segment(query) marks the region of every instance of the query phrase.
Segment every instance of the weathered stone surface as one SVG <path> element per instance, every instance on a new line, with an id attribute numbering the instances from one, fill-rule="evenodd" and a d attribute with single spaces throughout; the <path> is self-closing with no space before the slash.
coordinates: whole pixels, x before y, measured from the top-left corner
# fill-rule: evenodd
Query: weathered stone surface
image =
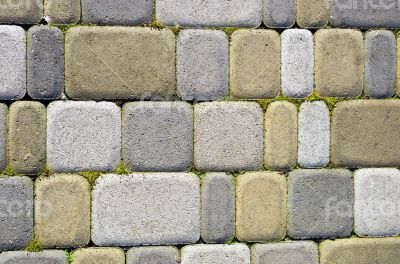
<path id="1" fill-rule="evenodd" d="M 0 254 L 0 264 L 28 264 L 26 263 L 33 264 L 68 264 L 67 257 L 64 251 L 60 250 L 43 250 L 45 251 L 38 252 L 16 251 L 4 252 Z"/>
<path id="2" fill-rule="evenodd" d="M 46 107 L 42 104 L 38 102 L 28 101 L 17 101 L 12 104 L 9 109 L 8 140 L 8 164 L 13 172 L 21 174 L 37 174 L 42 171 L 46 164 Z"/>
<path id="3" fill-rule="evenodd" d="M 272 28 L 289 28 L 293 26 L 295 22 L 296 4 L 296 0 L 263 0 L 263 21 L 266 26 Z"/>
<path id="4" fill-rule="evenodd" d="M 184 100 L 213 100 L 222 99 L 228 94 L 228 79 L 229 69 L 228 48 L 229 44 L 227 35 L 223 31 L 213 30 L 206 30 L 193 29 L 180 31 L 177 41 L 177 87 L 178 95 Z"/>
<path id="5" fill-rule="evenodd" d="M 299 110 L 298 139 L 298 162 L 302 167 L 311 168 L 323 167 L 329 163 L 330 151 L 330 115 L 329 110 L 325 103 L 321 101 L 316 101 L 314 102 L 306 102 L 301 105 Z"/>
<path id="6" fill-rule="evenodd" d="M 238 0 L 208 0 L 205 2 L 202 0 L 193 0 L 189 1 L 185 0 L 156 0 L 156 15 L 157 19 L 166 24 L 172 26 L 176 25 L 188 27 L 198 27 L 202 26 L 217 27 L 258 27 L 261 23 L 262 14 L 261 13 L 262 5 L 261 0 L 250 0 L 246 1 Z"/>
<path id="7" fill-rule="evenodd" d="M 187 246 L 183 248 L 181 252 L 182 256 L 182 264 L 204 264 L 215 263 L 244 264 L 250 264 L 250 251 L 246 244 L 234 244 L 232 245 L 199 245 Z"/>
<path id="8" fill-rule="evenodd" d="M 89 243 L 90 237 L 90 186 L 86 179 L 78 175 L 56 174 L 51 176 L 38 178 L 35 183 L 35 234 L 41 246 L 45 248 L 51 248 L 56 247 L 63 248 L 84 247 Z"/>
<path id="9" fill-rule="evenodd" d="M 149 28 L 135 27 L 74 27 L 67 32 L 65 44 L 66 78 L 66 91 L 69 96 L 75 99 L 131 99 L 162 98 L 166 99 L 174 93 L 176 84 L 175 71 L 175 37 L 171 30 L 157 30 Z"/>
<path id="10" fill-rule="evenodd" d="M 0 52 L 1 56 L 0 65 L 0 100 L 17 100 L 23 98 L 26 93 L 26 38 L 24 29 L 18 26 L 0 25 Z M 0 10 L 2 9 L 0 4 Z M 2 14 L 1 10 L 0 14 Z"/>
<path id="11" fill-rule="evenodd" d="M 299 26 L 303 28 L 324 28 L 328 23 L 330 15 L 329 8 L 329 0 L 297 0 L 296 21 Z"/>
<path id="12" fill-rule="evenodd" d="M 312 93 L 314 85 L 314 41 L 312 33 L 310 31 L 303 29 L 288 29 L 281 34 L 282 46 L 282 91 L 284 96 L 294 98 L 304 98 L 308 96 Z"/>
<path id="13" fill-rule="evenodd" d="M 332 149 L 331 158 L 333 163 L 338 166 L 347 167 L 377 167 L 381 166 L 396 167 L 400 164 L 400 145 L 393 143 L 400 141 L 400 102 L 395 100 L 358 100 L 354 101 L 341 102 L 337 104 L 332 116 L 332 139 L 331 143 Z"/>
<path id="14" fill-rule="evenodd" d="M 151 264 L 160 264 L 158 263 L 167 264 L 176 264 L 180 263 L 180 253 L 178 249 L 174 247 L 137 247 L 135 248 L 131 248 L 127 253 L 127 264 L 144 264 L 142 263 Z"/>
<path id="15" fill-rule="evenodd" d="M 247 102 L 210 102 L 195 105 L 194 122 L 194 156 L 195 166 L 198 170 L 205 171 L 233 171 L 256 170 L 261 167 L 263 159 L 263 113 L 261 108 L 257 103 Z"/>
<path id="16" fill-rule="evenodd" d="M 391 31 L 383 30 L 374 30 L 366 33 L 365 38 L 365 86 L 364 90 L 366 95 L 373 98 L 381 98 L 392 97 L 395 89 L 396 73 L 396 40 L 394 35 Z"/>
<path id="17" fill-rule="evenodd" d="M 364 57 L 364 42 L 362 32 L 350 29 L 320 29 L 315 35 L 315 82 L 316 90 L 320 96 L 327 97 L 356 97 L 360 95 L 363 89 Z"/>
<path id="18" fill-rule="evenodd" d="M 333 238 L 350 236 L 353 229 L 353 185 L 351 172 L 343 169 L 329 170 L 321 169 L 323 170 L 297 170 L 289 173 L 288 188 L 288 234 L 293 238 L 300 239 L 319 238 Z"/>
<path id="19" fill-rule="evenodd" d="M 6 104 L 0 103 L 0 171 L 2 171 L 6 168 L 7 164 L 7 140 L 8 120 L 8 108 Z"/>
<path id="20" fill-rule="evenodd" d="M 234 236 L 235 230 L 235 180 L 233 176 L 223 173 L 207 173 L 202 179 L 201 187 L 202 215 L 201 236 L 204 241 L 208 243 L 224 243 Z"/>
<path id="21" fill-rule="evenodd" d="M 283 264 L 319 264 L 318 247 L 316 243 L 308 241 L 304 241 L 300 242 L 288 242 L 282 243 L 260 244 L 256 244 L 251 248 L 252 263 L 255 264 L 278 263 Z"/>
<path id="22" fill-rule="evenodd" d="M 264 241 L 281 240 L 285 237 L 286 231 L 286 211 L 287 189 L 285 176 L 275 172 L 250 172 L 242 175 L 238 176 L 236 184 L 236 237 L 241 241 Z"/>
<path id="23" fill-rule="evenodd" d="M 280 36 L 276 31 L 270 30 L 238 30 L 232 33 L 230 51 L 230 91 L 232 96 L 236 98 L 249 99 L 273 98 L 279 95 L 280 89 L 280 77 L 281 49 Z"/>
<path id="24" fill-rule="evenodd" d="M 81 13 L 81 4 L 80 0 L 44 0 L 44 14 L 47 18 L 48 22 L 55 24 L 75 24 L 80 21 Z"/>
<path id="25" fill-rule="evenodd" d="M 118 246 L 187 244 L 196 242 L 200 236 L 200 184 L 197 176 L 189 173 L 147 173 L 145 174 L 119 175 L 103 175 L 97 181 L 93 191 L 92 212 L 92 239 L 95 244 L 101 246 L 109 245 Z M 129 215 L 125 212 L 136 212 Z"/>
<path id="26" fill-rule="evenodd" d="M 120 110 L 114 103 L 108 102 L 84 102 L 58 101 L 51 103 L 48 107 L 47 148 L 47 153 L 48 167 L 54 171 L 63 172 L 96 171 L 110 171 L 114 169 L 120 161 L 121 139 L 121 119 Z"/>
<path id="27" fill-rule="evenodd" d="M 123 250 L 118 248 L 82 248 L 74 251 L 72 255 L 72 264 L 125 264 L 125 254 Z"/>
<path id="28" fill-rule="evenodd" d="M 152 20 L 153 0 L 121 0 L 117 2 L 112 0 L 82 0 L 82 22 L 86 24 L 116 25 L 139 25 L 144 23 L 148 23 Z"/>
<path id="29" fill-rule="evenodd" d="M 193 110 L 190 104 L 182 102 L 133 102 L 124 105 L 122 113 L 122 154 L 124 162 L 134 171 L 184 171 L 188 170 L 192 167 L 193 155 Z"/>
<path id="30" fill-rule="evenodd" d="M 0 202 L 1 200 L 0 209 L 0 250 L 10 250 L 23 249 L 30 243 L 33 236 L 33 183 L 31 179 L 27 177 L 0 177 Z"/>
<path id="31" fill-rule="evenodd" d="M 267 109 L 265 116 L 265 143 L 264 141 L 265 149 L 264 160 L 267 167 L 274 169 L 285 169 L 283 170 L 291 169 L 295 166 L 297 161 L 298 139 L 298 117 L 297 108 L 294 104 L 284 101 L 278 101 L 270 104 Z"/>
<path id="32" fill-rule="evenodd" d="M 60 98 L 64 88 L 64 49 L 63 34 L 60 29 L 55 27 L 37 26 L 33 26 L 28 30 L 27 49 L 27 90 L 30 97 L 34 99 L 43 100 L 52 100 Z"/>
<path id="33" fill-rule="evenodd" d="M 15 24 L 32 24 L 39 23 L 43 15 L 43 0 L 26 0 L 22 1 L 20 0 L 18 1 L 2 1 L 0 7 L 0 23 Z"/>
<path id="34" fill-rule="evenodd" d="M 332 241 L 328 240 L 321 243 L 320 250 L 321 255 L 320 258 L 321 264 L 329 264 L 333 263 L 338 264 L 346 264 L 350 263 L 355 264 L 374 264 L 378 263 L 387 264 L 395 264 L 399 263 L 400 255 L 400 239 L 396 238 L 365 238 L 361 239 L 353 238 L 351 239 L 344 239 Z"/>

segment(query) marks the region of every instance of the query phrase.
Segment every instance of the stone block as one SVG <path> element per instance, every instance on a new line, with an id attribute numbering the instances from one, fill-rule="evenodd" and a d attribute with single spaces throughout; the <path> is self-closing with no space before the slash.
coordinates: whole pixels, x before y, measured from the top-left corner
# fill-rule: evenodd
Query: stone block
<path id="1" fill-rule="evenodd" d="M 293 26 L 295 22 L 296 8 L 296 0 L 263 0 L 263 21 L 266 26 L 270 28 L 289 28 Z"/>
<path id="2" fill-rule="evenodd" d="M 302 28 L 324 28 L 328 23 L 330 16 L 329 8 L 330 4 L 329 0 L 297 0 L 296 13 L 296 21 L 298 25 Z"/>
<path id="3" fill-rule="evenodd" d="M 34 24 L 39 23 L 43 15 L 43 0 L 23 0 L 25 1 L 18 0 L 12 1 L 2 1 L 0 8 L 0 23 L 11 24 Z"/>
<path id="4" fill-rule="evenodd" d="M 79 22 L 81 17 L 81 0 L 44 0 L 44 14 L 48 21 L 53 24 L 75 24 Z"/>
<path id="5" fill-rule="evenodd" d="M 2 103 L 0 103 L 0 171 L 2 171 L 6 169 L 7 163 L 7 143 L 8 117 L 8 108 L 6 104 Z"/>
<path id="6" fill-rule="evenodd" d="M 158 247 L 139 247 L 131 248 L 127 253 L 127 264 L 144 264 L 142 263 L 151 264 L 160 264 L 158 263 L 167 264 L 180 264 L 180 253 L 178 249 L 174 247 L 168 246 L 170 247 Z"/>
<path id="7" fill-rule="evenodd" d="M 74 251 L 72 255 L 72 260 L 71 264 L 125 264 L 125 253 L 122 249 L 116 248 L 82 248 Z"/>
<path id="8" fill-rule="evenodd" d="M 67 257 L 64 251 L 60 250 L 43 250 L 45 251 L 38 252 L 18 251 L 14 251 L 4 252 L 0 254 L 0 264 L 28 264 L 26 263 L 33 264 L 68 264 Z"/>
<path id="9" fill-rule="evenodd" d="M 232 245 L 197 245 L 187 246 L 183 248 L 181 252 L 182 256 L 182 264 L 207 264 L 211 263 L 220 264 L 226 263 L 233 264 L 250 264 L 250 251 L 246 244 L 234 244 Z"/>

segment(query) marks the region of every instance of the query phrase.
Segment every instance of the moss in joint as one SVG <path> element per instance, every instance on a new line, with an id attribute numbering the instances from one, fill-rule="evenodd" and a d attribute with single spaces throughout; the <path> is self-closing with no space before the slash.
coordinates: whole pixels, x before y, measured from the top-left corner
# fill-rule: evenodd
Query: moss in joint
<path id="1" fill-rule="evenodd" d="M 93 188 L 94 185 L 97 178 L 103 173 L 99 172 L 80 172 L 79 175 L 85 178 L 89 183 L 92 188 Z"/>
<path id="2" fill-rule="evenodd" d="M 68 263 L 72 263 L 73 261 L 73 256 L 72 252 L 65 250 L 64 252 L 66 256 Z"/>
<path id="3" fill-rule="evenodd" d="M 127 165 L 123 162 L 120 162 L 117 166 L 116 171 L 115 169 L 115 173 L 120 175 L 125 174 L 130 174 L 130 170 L 129 170 Z"/>
<path id="4" fill-rule="evenodd" d="M 33 239 L 30 244 L 26 247 L 26 251 L 31 252 L 38 252 L 42 250 L 41 246 L 38 240 L 37 239 Z"/>
<path id="5" fill-rule="evenodd" d="M 18 174 L 16 173 L 15 173 L 11 167 L 7 166 L 6 168 L 2 173 L 2 175 L 9 176 L 15 176 Z"/>

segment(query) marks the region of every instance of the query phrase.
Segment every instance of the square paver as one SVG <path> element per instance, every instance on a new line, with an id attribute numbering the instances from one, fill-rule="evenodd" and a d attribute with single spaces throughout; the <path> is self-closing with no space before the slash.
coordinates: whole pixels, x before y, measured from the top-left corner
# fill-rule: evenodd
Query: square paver
<path id="1" fill-rule="evenodd" d="M 125 264 L 125 253 L 122 249 L 118 248 L 82 248 L 74 251 L 72 255 L 72 264 Z"/>
<path id="2" fill-rule="evenodd" d="M 158 263 L 167 264 L 176 264 L 181 263 L 180 258 L 180 254 L 179 250 L 175 247 L 167 246 L 152 246 L 148 247 L 135 247 L 128 250 L 127 255 L 127 264 L 144 264 L 142 263 L 150 264 L 160 264 Z"/>
<path id="3" fill-rule="evenodd" d="M 233 264 L 250 264 L 250 251 L 246 244 L 234 244 L 232 245 L 198 245 L 188 246 L 184 247 L 181 251 L 182 257 L 182 264 L 222 264 L 226 263 Z"/>
<path id="4" fill-rule="evenodd" d="M 296 6 L 296 0 L 263 0 L 263 21 L 266 26 L 270 28 L 289 28 L 293 26 L 295 22 Z"/>
<path id="5" fill-rule="evenodd" d="M 324 28 L 328 23 L 330 16 L 329 7 L 330 9 L 330 0 L 297 0 L 296 7 L 296 21 L 298 25 L 302 28 Z"/>

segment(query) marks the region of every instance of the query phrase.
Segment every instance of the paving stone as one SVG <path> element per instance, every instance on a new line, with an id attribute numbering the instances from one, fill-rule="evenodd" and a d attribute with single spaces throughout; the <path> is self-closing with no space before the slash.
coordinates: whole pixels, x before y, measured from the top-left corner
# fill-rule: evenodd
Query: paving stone
<path id="1" fill-rule="evenodd" d="M 2 171 L 6 169 L 7 163 L 7 140 L 8 120 L 8 108 L 6 104 L 0 103 L 0 171 Z"/>
<path id="2" fill-rule="evenodd" d="M 59 99 L 64 89 L 64 49 L 63 34 L 60 29 L 55 27 L 37 26 L 33 26 L 28 30 L 27 51 L 27 90 L 30 97 L 39 100 L 50 100 Z"/>
<path id="3" fill-rule="evenodd" d="M 391 31 L 383 30 L 374 30 L 366 33 L 365 38 L 365 86 L 364 90 L 366 95 L 373 98 L 381 98 L 392 97 L 395 89 L 396 73 L 396 40 L 394 35 Z"/>
<path id="4" fill-rule="evenodd" d="M 60 250 L 46 250 L 39 252 L 17 251 L 4 252 L 0 254 L 0 264 L 28 264 L 26 263 L 33 264 L 68 264 L 67 257 L 64 251 Z"/>
<path id="5" fill-rule="evenodd" d="M 186 244 L 196 242 L 200 236 L 200 184 L 197 176 L 190 173 L 147 173 L 143 174 L 121 175 L 103 175 L 97 181 L 93 191 L 92 212 L 92 239 L 95 244 L 101 246 L 111 245 L 115 246 L 158 245 Z M 133 214 L 126 214 L 126 212 L 136 212 Z"/>
<path id="6" fill-rule="evenodd" d="M 374 264 L 378 263 L 383 264 L 398 264 L 400 257 L 400 239 L 396 238 L 355 238 L 350 239 L 343 239 L 331 241 L 330 240 L 322 242 L 320 246 L 320 264 L 329 264 L 333 263 L 338 264 L 346 264 L 350 263 L 355 264 Z"/>
<path id="7" fill-rule="evenodd" d="M 312 93 L 314 85 L 314 44 L 313 35 L 310 31 L 303 29 L 288 29 L 281 34 L 282 48 L 282 91 L 284 96 L 294 98 L 303 98 L 307 97 Z"/>
<path id="8" fill-rule="evenodd" d="M 321 29 L 315 33 L 315 84 L 317 93 L 321 96 L 326 97 L 355 97 L 360 96 L 363 88 L 364 70 L 364 42 L 362 32 L 350 29 Z"/>
<path id="9" fill-rule="evenodd" d="M 131 248 L 127 253 L 127 264 L 144 264 L 142 263 L 151 264 L 160 264 L 158 263 L 167 264 L 176 264 L 180 263 L 180 253 L 178 249 L 174 247 L 138 247 L 136 248 Z"/>
<path id="10" fill-rule="evenodd" d="M 223 173 L 207 173 L 202 179 L 201 187 L 202 215 L 201 236 L 204 241 L 208 243 L 224 243 L 230 240 L 234 236 L 235 230 L 235 180 L 233 176 Z"/>
<path id="11" fill-rule="evenodd" d="M 297 170 L 289 173 L 288 188 L 288 233 L 290 237 L 297 239 L 306 239 L 313 238 L 317 239 L 324 238 L 334 238 L 350 236 L 353 229 L 353 188 L 352 175 L 350 171 L 342 169 L 330 170 L 323 169 L 321 170 Z"/>
<path id="12" fill-rule="evenodd" d="M 125 253 L 122 249 L 116 248 L 82 248 L 74 251 L 72 255 L 72 264 L 125 264 Z"/>
<path id="13" fill-rule="evenodd" d="M 247 102 L 210 102 L 195 105 L 194 122 L 194 155 L 195 167 L 201 171 L 233 171 L 256 170 L 261 167 L 263 159 L 263 112 L 261 108 L 257 103 Z"/>
<path id="14" fill-rule="evenodd" d="M 51 103 L 48 107 L 47 148 L 47 154 L 48 166 L 51 170 L 61 172 L 98 171 L 109 171 L 114 170 L 120 161 L 121 139 L 121 129 L 120 110 L 114 103 L 108 102 L 84 102 L 58 101 Z"/>
<path id="15" fill-rule="evenodd" d="M 289 28 L 293 26 L 295 22 L 296 4 L 296 0 L 263 0 L 263 21 L 266 26 L 270 28 Z"/>
<path id="16" fill-rule="evenodd" d="M 236 98 L 247 99 L 252 99 L 273 98 L 279 95 L 280 91 L 280 77 L 281 49 L 280 36 L 276 31 L 270 30 L 237 30 L 231 35 L 230 58 L 230 91 L 232 96 Z"/>
<path id="17" fill-rule="evenodd" d="M 10 250 L 23 249 L 31 242 L 33 235 L 33 183 L 31 179 L 27 177 L 0 177 L 0 246 L 0 250 Z"/>
<path id="18" fill-rule="evenodd" d="M 54 248 L 52 247 L 65 248 L 84 247 L 89 243 L 90 237 L 90 186 L 86 179 L 77 175 L 55 174 L 51 176 L 38 178 L 35 183 L 35 234 L 40 244 L 44 248 Z"/>
<path id="19" fill-rule="evenodd" d="M 175 69 L 175 37 L 171 30 L 158 30 L 140 27 L 74 27 L 67 32 L 65 41 L 66 93 L 74 99 L 149 99 L 168 99 L 175 91 L 176 84 Z"/>
<path id="20" fill-rule="evenodd" d="M 267 109 L 265 116 L 265 148 L 264 161 L 266 166 L 273 169 L 279 169 L 286 170 L 291 169 L 295 166 L 297 161 L 298 139 L 298 111 L 295 105 L 286 101 L 277 101 L 270 104 Z"/>
<path id="21" fill-rule="evenodd" d="M 177 25 L 185 27 L 252 27 L 256 28 L 260 25 L 262 16 L 261 12 L 262 6 L 261 0 L 250 0 L 246 1 L 238 0 L 207 0 L 206 2 L 203 0 L 156 0 L 156 18 L 166 25 L 172 26 Z"/>
<path id="22" fill-rule="evenodd" d="M 124 0 L 116 2 L 112 0 L 82 0 L 82 22 L 86 24 L 115 25 L 138 25 L 151 22 L 152 18 L 153 4 L 153 0 Z"/>
<path id="23" fill-rule="evenodd" d="M 1 56 L 0 65 L 0 100 L 17 100 L 23 98 L 26 93 L 26 41 L 25 32 L 22 27 L 17 26 L 1 25 L 0 28 L 0 52 Z M 2 9 L 0 5 L 0 10 Z M 2 14 L 1 10 L 0 14 Z"/>
<path id="24" fill-rule="evenodd" d="M 285 237 L 286 231 L 286 197 L 287 189 L 285 177 L 277 172 L 250 172 L 242 175 L 238 176 L 236 184 L 236 236 L 238 240 L 250 242 L 259 241 L 266 241 L 281 240 Z"/>
<path id="25" fill-rule="evenodd" d="M 122 154 L 124 162 L 134 171 L 186 171 L 191 169 L 193 158 L 193 110 L 190 104 L 182 102 L 133 102 L 124 105 L 122 113 Z"/>
<path id="26" fill-rule="evenodd" d="M 20 174 L 39 174 L 44 168 L 46 164 L 46 107 L 42 104 L 38 102 L 28 101 L 17 101 L 10 106 L 8 124 L 8 163 L 13 172 Z"/>
<path id="27" fill-rule="evenodd" d="M 48 21 L 53 24 L 75 24 L 79 22 L 81 15 L 81 4 L 80 0 L 44 0 L 44 14 Z"/>
<path id="28" fill-rule="evenodd" d="M 330 15 L 329 8 L 330 4 L 328 0 L 297 0 L 296 11 L 296 21 L 298 25 L 302 28 L 324 28 L 328 23 Z"/>
<path id="29" fill-rule="evenodd" d="M 331 144 L 332 148 L 331 157 L 333 164 L 343 167 L 350 167 L 354 168 L 361 167 L 397 167 L 400 163 L 400 146 L 393 143 L 400 140 L 400 121 L 400 102 L 395 100 L 357 100 L 337 103 L 332 115 L 332 139 Z"/>
<path id="30" fill-rule="evenodd" d="M 319 264 L 318 247 L 316 243 L 309 241 L 303 241 L 301 242 L 287 242 L 283 243 L 261 244 L 256 244 L 251 248 L 251 253 L 253 264 L 266 264 L 270 263 L 291 264 Z"/>
<path id="31" fill-rule="evenodd" d="M 0 23 L 13 24 L 34 24 L 39 23 L 43 15 L 43 0 L 25 0 L 23 1 L 2 1 L 0 8 Z"/>
<path id="32" fill-rule="evenodd" d="M 182 256 L 182 264 L 207 264 L 211 263 L 216 264 L 222 264 L 226 263 L 233 264 L 250 264 L 250 251 L 246 244 L 233 244 L 231 245 L 197 245 L 187 246 L 183 248 L 181 252 Z"/>
<path id="33" fill-rule="evenodd" d="M 228 73 L 229 69 L 228 52 L 228 48 L 229 44 L 227 35 L 222 31 L 214 30 L 205 30 L 193 29 L 191 30 L 184 30 L 180 32 L 177 41 L 177 87 L 178 95 L 184 100 L 213 100 L 222 99 L 228 94 Z"/>
<path id="34" fill-rule="evenodd" d="M 400 171 L 396 169 L 362 169 L 355 172 L 354 176 L 355 206 L 354 204 L 355 218 L 355 231 L 358 236 L 366 237 L 367 236 L 377 237 L 394 236 L 400 234 L 400 228 L 398 224 L 400 220 L 398 200 L 400 196 Z"/>
<path id="35" fill-rule="evenodd" d="M 305 102 L 300 107 L 299 116 L 298 152 L 298 162 L 303 167 L 310 168 L 323 167 L 329 163 L 330 153 L 330 115 L 329 110 L 325 103 L 321 101 L 317 101 L 313 102 Z"/>

